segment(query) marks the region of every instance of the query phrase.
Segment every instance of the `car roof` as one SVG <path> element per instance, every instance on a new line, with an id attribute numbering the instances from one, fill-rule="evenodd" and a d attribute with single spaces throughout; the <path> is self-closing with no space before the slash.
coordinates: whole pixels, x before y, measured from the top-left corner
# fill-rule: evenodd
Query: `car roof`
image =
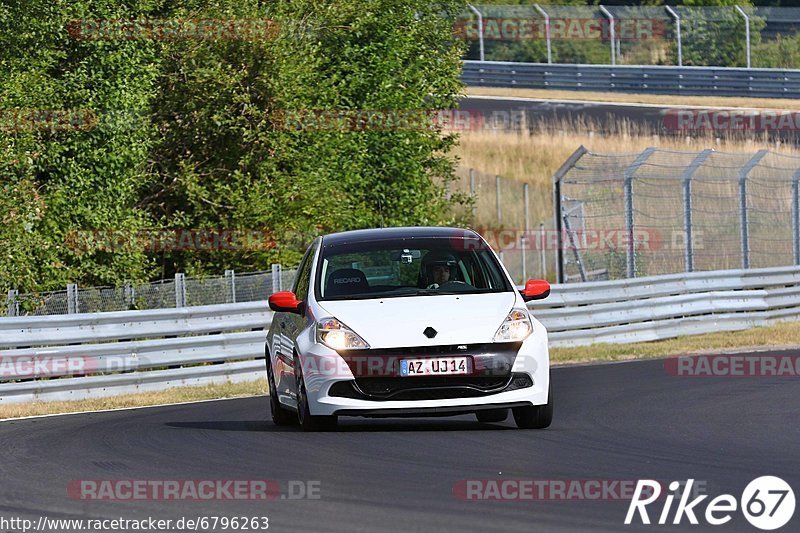
<path id="1" fill-rule="evenodd" d="M 365 229 L 348 231 L 330 234 L 323 237 L 323 245 L 335 245 L 356 242 L 365 242 L 401 238 L 461 238 L 469 236 L 477 236 L 474 230 L 446 227 L 432 227 L 416 226 L 414 227 L 398 227 Z"/>

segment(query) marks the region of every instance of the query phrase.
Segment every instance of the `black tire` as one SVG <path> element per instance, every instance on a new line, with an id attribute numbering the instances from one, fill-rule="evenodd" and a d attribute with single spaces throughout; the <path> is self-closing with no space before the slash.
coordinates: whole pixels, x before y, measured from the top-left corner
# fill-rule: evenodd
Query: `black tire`
<path id="1" fill-rule="evenodd" d="M 553 401 L 552 384 L 550 384 L 548 391 L 548 403 L 543 405 L 519 407 L 512 408 L 513 415 L 518 428 L 523 429 L 543 429 L 551 426 L 553 415 Z"/>
<path id="2" fill-rule="evenodd" d="M 307 395 L 302 372 L 302 367 L 298 359 L 295 357 L 295 371 L 297 388 L 297 419 L 301 428 L 305 431 L 330 431 L 335 429 L 338 423 L 338 417 L 334 415 L 315 416 L 310 414 Z"/>
<path id="3" fill-rule="evenodd" d="M 508 417 L 509 409 L 492 409 L 490 410 L 482 410 L 475 413 L 478 421 L 482 423 L 497 423 L 505 421 Z"/>
<path id="4" fill-rule="evenodd" d="M 290 425 L 297 421 L 297 417 L 292 412 L 281 405 L 278 399 L 272 367 L 269 358 L 268 352 L 267 357 L 266 368 L 270 401 L 270 412 L 273 423 L 278 426 L 285 426 Z"/>

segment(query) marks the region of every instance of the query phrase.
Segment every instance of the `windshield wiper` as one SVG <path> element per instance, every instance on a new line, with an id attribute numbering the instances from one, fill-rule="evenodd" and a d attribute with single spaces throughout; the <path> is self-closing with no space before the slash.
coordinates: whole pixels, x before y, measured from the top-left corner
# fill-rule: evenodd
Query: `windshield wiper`
<path id="1" fill-rule="evenodd" d="M 456 292 L 450 291 L 442 291 L 438 289 L 421 289 L 416 291 L 416 295 L 420 296 L 433 295 L 444 295 L 461 294 Z"/>

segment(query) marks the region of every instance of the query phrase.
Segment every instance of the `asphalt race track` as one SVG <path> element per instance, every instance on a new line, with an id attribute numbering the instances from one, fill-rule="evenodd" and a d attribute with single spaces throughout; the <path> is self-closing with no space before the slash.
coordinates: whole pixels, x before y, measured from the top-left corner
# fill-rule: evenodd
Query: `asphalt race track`
<path id="1" fill-rule="evenodd" d="M 709 133 L 701 131 L 680 131 L 675 129 L 675 120 L 665 118 L 669 113 L 674 114 L 680 109 L 711 113 L 717 110 L 728 111 L 732 108 L 693 106 L 662 106 L 654 104 L 632 104 L 609 102 L 580 101 L 580 93 L 576 93 L 575 100 L 553 100 L 522 98 L 478 96 L 466 97 L 461 100 L 459 108 L 483 118 L 485 128 L 504 130 L 513 130 L 513 112 L 524 111 L 529 129 L 537 129 L 543 124 L 559 128 L 565 124 L 570 125 L 567 130 L 573 130 L 577 123 L 591 124 L 591 129 L 598 133 L 608 133 L 617 130 L 619 124 L 625 121 L 647 134 L 654 134 L 671 136 L 704 135 Z M 770 131 L 769 139 L 798 143 L 798 135 L 793 130 Z M 764 132 L 742 131 L 740 135 L 761 136 Z M 724 136 L 731 132 L 721 131 L 719 135 Z"/>
<path id="2" fill-rule="evenodd" d="M 28 518 L 171 518 L 207 516 L 269 516 L 270 531 L 617 531 L 622 528 L 629 501 L 465 501 L 454 496 L 453 487 L 461 480 L 535 479 L 540 480 L 702 480 L 710 497 L 728 492 L 738 499 L 748 482 L 763 475 L 779 475 L 797 490 L 800 485 L 800 378 L 690 378 L 669 376 L 660 360 L 557 368 L 553 372 L 556 399 L 555 425 L 544 431 L 513 429 L 513 422 L 481 425 L 472 417 L 413 419 L 343 419 L 338 433 L 305 434 L 294 428 L 277 428 L 267 421 L 268 401 L 262 397 L 143 409 L 0 422 L 0 451 L 3 477 L 0 489 L 0 516 Z M 82 501 L 66 495 L 70 480 L 273 479 L 285 486 L 291 481 L 319 481 L 319 499 L 252 501 Z M 754 530 L 738 510 L 724 527 L 689 526 L 685 518 L 681 530 Z M 638 526 L 630 530 L 673 530 L 674 526 Z M 785 529 L 798 531 L 799 510 Z M 662 509 L 659 503 L 651 505 L 651 519 L 656 520 Z"/>

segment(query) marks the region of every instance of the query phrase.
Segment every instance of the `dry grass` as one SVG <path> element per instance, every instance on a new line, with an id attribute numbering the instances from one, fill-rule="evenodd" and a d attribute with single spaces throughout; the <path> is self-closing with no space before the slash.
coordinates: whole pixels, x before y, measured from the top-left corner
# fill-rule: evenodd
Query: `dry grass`
<path id="1" fill-rule="evenodd" d="M 594 361 L 612 361 L 663 357 L 675 355 L 688 355 L 722 351 L 731 352 L 750 351 L 768 348 L 797 348 L 800 344 L 800 325 L 796 322 L 786 322 L 767 327 L 761 327 L 735 332 L 723 332 L 683 337 L 661 341 L 626 344 L 600 344 L 570 348 L 551 348 L 551 362 L 558 364 Z"/>
<path id="2" fill-rule="evenodd" d="M 125 395 L 75 401 L 47 402 L 37 402 L 0 405 L 0 419 L 49 414 L 104 410 L 186 402 L 202 400 L 243 397 L 267 394 L 266 379 L 261 379 L 255 381 L 239 383 L 228 383 L 194 387 L 178 387 L 163 391 Z"/>
<path id="3" fill-rule="evenodd" d="M 531 134 L 508 133 L 487 131 L 461 133 L 458 147 L 453 152 L 459 158 L 461 166 L 475 168 L 487 174 L 498 174 L 506 178 L 528 182 L 532 184 L 551 186 L 553 174 L 579 146 L 583 145 L 592 152 L 603 153 L 638 153 L 650 146 L 679 151 L 698 151 L 709 148 L 720 151 L 739 152 L 753 152 L 764 148 L 800 156 L 800 150 L 789 145 L 769 142 L 759 136 L 747 139 L 733 138 L 718 138 L 705 136 L 692 138 L 656 135 L 640 130 L 629 123 L 616 124 L 617 133 L 606 135 L 599 134 L 600 127 L 589 123 L 564 123 L 543 128 Z"/>
<path id="4" fill-rule="evenodd" d="M 539 130 L 531 134 L 510 133 L 486 131 L 464 133 L 460 135 L 460 141 L 453 153 L 462 168 L 474 168 L 489 177 L 499 175 L 506 179 L 530 183 L 530 220 L 535 224 L 552 218 L 552 176 L 574 151 L 581 145 L 595 153 L 638 153 L 649 147 L 680 151 L 698 151 L 709 148 L 721 151 L 753 153 L 764 148 L 800 156 L 800 150 L 790 145 L 769 142 L 763 138 L 718 138 L 706 136 L 691 138 L 655 135 L 629 122 L 622 122 L 612 126 L 615 133 L 603 135 L 595 132 L 602 130 L 598 125 L 585 122 L 563 122 L 559 124 L 539 125 Z M 477 211 L 479 224 L 494 218 L 493 182 L 484 184 L 487 198 L 478 198 Z"/>
<path id="5" fill-rule="evenodd" d="M 792 99 L 747 98 L 737 97 L 695 96 L 683 96 L 593 92 L 538 89 L 526 89 L 483 87 L 467 87 L 466 96 L 502 96 L 557 100 L 567 100 L 654 104 L 658 105 L 728 107 L 734 107 L 752 109 L 778 109 L 797 110 L 796 100 Z"/>

